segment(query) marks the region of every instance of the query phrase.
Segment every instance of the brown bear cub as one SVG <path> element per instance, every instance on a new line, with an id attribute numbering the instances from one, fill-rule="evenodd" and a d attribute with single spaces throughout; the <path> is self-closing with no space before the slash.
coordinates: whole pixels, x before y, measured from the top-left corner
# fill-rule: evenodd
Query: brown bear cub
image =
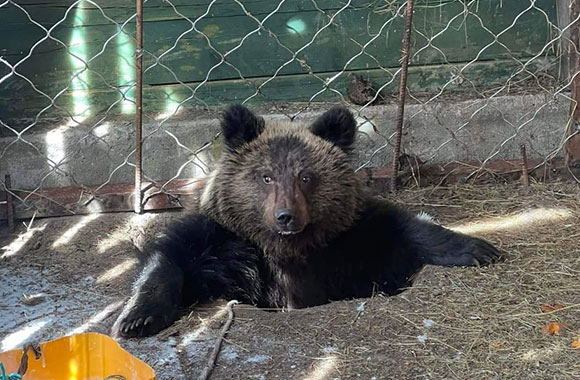
<path id="1" fill-rule="evenodd" d="M 376 290 L 392 295 L 411 285 L 415 274 L 426 264 L 449 266 L 467 266 L 487 264 L 499 258 L 498 250 L 483 240 L 454 232 L 406 212 L 386 202 L 367 195 L 354 173 L 349 154 L 356 135 L 356 123 L 351 113 L 345 108 L 335 107 L 323 114 L 310 126 L 286 122 L 266 122 L 238 104 L 225 111 L 221 125 L 226 148 L 217 166 L 205 185 L 198 210 L 177 222 L 145 248 L 148 260 L 134 287 L 134 292 L 113 327 L 113 334 L 127 337 L 153 335 L 173 323 L 181 306 L 222 297 L 268 308 L 302 308 L 344 299 L 370 296 Z"/>

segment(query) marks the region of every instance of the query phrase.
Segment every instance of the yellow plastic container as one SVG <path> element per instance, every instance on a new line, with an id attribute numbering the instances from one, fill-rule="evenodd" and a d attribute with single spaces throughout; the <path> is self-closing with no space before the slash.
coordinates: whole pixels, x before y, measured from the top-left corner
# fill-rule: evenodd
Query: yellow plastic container
<path id="1" fill-rule="evenodd" d="M 147 364 L 125 351 L 118 343 L 108 336 L 97 333 L 85 333 L 61 338 L 40 344 L 41 357 L 37 360 L 32 350 L 28 350 L 28 368 L 22 380 L 102 380 L 109 376 L 115 375 L 128 380 L 155 380 L 155 373 Z M 7 374 L 17 372 L 22 356 L 22 350 L 12 350 L 0 354 L 0 360 L 4 365 Z"/>

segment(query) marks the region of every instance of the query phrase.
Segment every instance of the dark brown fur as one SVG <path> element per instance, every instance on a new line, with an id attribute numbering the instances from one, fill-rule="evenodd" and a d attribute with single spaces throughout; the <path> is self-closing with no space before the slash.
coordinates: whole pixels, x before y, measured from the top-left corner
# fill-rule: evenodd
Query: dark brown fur
<path id="1" fill-rule="evenodd" d="M 328 141 L 313 135 L 306 125 L 287 122 L 275 122 L 268 126 L 256 139 L 234 151 L 226 151 L 204 190 L 201 207 L 202 211 L 225 227 L 258 244 L 271 259 L 278 259 L 306 255 L 309 248 L 323 245 L 354 224 L 364 200 L 362 185 L 353 172 L 349 154 Z M 275 228 L 274 213 L 283 204 L 292 204 L 308 223 L 302 234 L 281 236 Z M 264 173 L 276 173 L 278 178 L 290 179 L 290 183 L 277 183 L 269 195 L 260 184 L 259 177 Z M 303 170 L 310 172 L 317 190 L 306 194 L 297 183 Z M 288 139 L 296 140 L 296 146 L 287 146 Z M 273 150 L 273 142 L 277 141 L 283 147 Z"/>
<path id="2" fill-rule="evenodd" d="M 381 200 L 366 195 L 352 168 L 349 155 L 355 137 L 356 125 L 353 115 L 347 109 L 336 107 L 326 112 L 310 125 L 284 122 L 266 122 L 242 106 L 232 106 L 223 114 L 222 129 L 226 148 L 216 169 L 206 183 L 198 210 L 177 222 L 144 249 L 150 257 L 135 286 L 133 294 L 113 327 L 114 335 L 139 336 L 154 334 L 174 321 L 179 307 L 219 297 L 233 298 L 262 307 L 291 308 L 309 307 L 340 299 L 370 296 L 374 291 L 395 294 L 410 286 L 416 274 L 426 264 L 451 266 L 488 264 L 499 257 L 498 250 L 483 240 L 454 232 L 416 217 Z"/>

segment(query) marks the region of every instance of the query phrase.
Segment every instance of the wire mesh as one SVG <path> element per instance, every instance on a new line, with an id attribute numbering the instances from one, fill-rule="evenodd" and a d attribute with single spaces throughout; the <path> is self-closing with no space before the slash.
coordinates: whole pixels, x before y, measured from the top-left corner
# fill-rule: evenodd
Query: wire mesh
<path id="1" fill-rule="evenodd" d="M 0 84 L 2 89 L 2 115 L 0 133 L 2 139 L 0 154 L 1 170 L 12 174 L 12 187 L 8 190 L 24 210 L 45 212 L 56 207 L 62 213 L 74 214 L 77 207 L 90 201 L 94 192 L 91 186 L 103 187 L 122 179 L 130 169 L 133 149 L 112 143 L 115 139 L 125 139 L 132 131 L 113 130 L 111 117 L 120 111 L 134 108 L 134 102 L 127 94 L 135 84 L 127 76 L 113 77 L 110 73 L 93 67 L 105 67 L 112 57 L 120 57 L 119 61 L 129 70 L 134 67 L 133 60 L 126 53 L 133 40 L 133 31 L 128 27 L 135 18 L 135 14 L 109 16 L 107 9 L 96 2 L 80 0 L 64 6 L 64 1 L 54 7 L 26 2 L 7 1 L 0 4 L 0 17 L 9 39 L 4 39 Z M 81 188 L 79 199 L 64 205 L 58 198 L 42 193 L 45 188 Z M 92 90 L 108 91 L 109 99 L 94 106 Z M 92 33 L 98 33 L 100 44 L 91 43 L 86 37 Z M 87 25 L 88 16 L 93 20 L 94 25 Z"/>
<path id="2" fill-rule="evenodd" d="M 396 95 L 401 73 L 400 63 L 406 0 L 288 0 L 272 1 L 210 0 L 193 3 L 182 0 L 148 0 L 143 2 L 144 50 L 138 52 L 143 58 L 143 175 L 146 206 L 161 193 L 169 196 L 164 204 L 180 204 L 180 195 L 210 171 L 220 152 L 218 110 L 228 103 L 245 103 L 268 117 L 307 121 L 337 102 L 351 108 L 359 123 L 359 139 L 356 151 L 356 171 L 391 166 L 396 122 Z M 50 4 L 24 0 L 0 2 L 3 35 L 9 36 L 0 47 L 0 172 L 12 174 L 11 194 L 15 197 L 21 216 L 39 213 L 72 213 L 132 209 L 132 187 L 114 187 L 133 183 L 135 166 L 134 124 L 136 88 L 136 3 L 105 0 L 60 0 Z M 500 0 L 424 0 L 415 2 L 400 164 L 412 170 L 415 183 L 421 185 L 417 177 L 424 165 L 467 167 L 466 181 L 489 172 L 490 165 L 499 160 L 519 163 L 522 144 L 526 147 L 530 169 L 564 157 L 564 148 L 577 138 L 577 128 L 569 107 L 576 104 L 570 93 L 579 73 L 576 61 L 578 43 L 574 33 L 580 17 L 569 1 L 527 0 L 507 3 Z M 108 194 L 124 195 L 111 200 Z"/>

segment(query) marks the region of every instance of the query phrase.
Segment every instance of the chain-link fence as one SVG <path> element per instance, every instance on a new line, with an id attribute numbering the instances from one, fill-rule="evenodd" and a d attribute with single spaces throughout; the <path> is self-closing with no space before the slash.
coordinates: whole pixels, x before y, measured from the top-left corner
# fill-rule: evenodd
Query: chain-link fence
<path id="1" fill-rule="evenodd" d="M 576 121 L 579 117 L 575 107 L 577 96 L 579 2 L 575 0 L 524 0 L 510 3 L 500 0 L 422 0 L 409 4 L 403 0 L 222 0 L 148 0 L 136 7 L 134 2 L 103 0 L 58 0 L 50 3 L 25 0 L 0 2 L 0 170 L 1 174 L 0 218 L 9 218 L 8 202 L 14 201 L 17 218 L 133 209 L 135 186 L 138 205 L 149 209 L 177 206 L 212 166 L 220 150 L 217 118 L 221 107 L 232 102 L 247 104 L 266 117 L 308 121 L 337 102 L 349 107 L 356 114 L 360 130 L 356 154 L 357 172 L 371 180 L 389 176 L 400 169 L 402 181 L 417 185 L 509 175 L 531 174 L 539 179 L 562 169 L 574 175 L 574 164 L 580 157 Z M 408 7 L 414 9 L 407 70 L 402 46 Z M 401 134 L 397 132 L 397 114 L 406 105 Z M 406 96 L 397 101 L 401 77 L 406 78 Z M 399 151 L 396 136 L 402 137 Z"/>

